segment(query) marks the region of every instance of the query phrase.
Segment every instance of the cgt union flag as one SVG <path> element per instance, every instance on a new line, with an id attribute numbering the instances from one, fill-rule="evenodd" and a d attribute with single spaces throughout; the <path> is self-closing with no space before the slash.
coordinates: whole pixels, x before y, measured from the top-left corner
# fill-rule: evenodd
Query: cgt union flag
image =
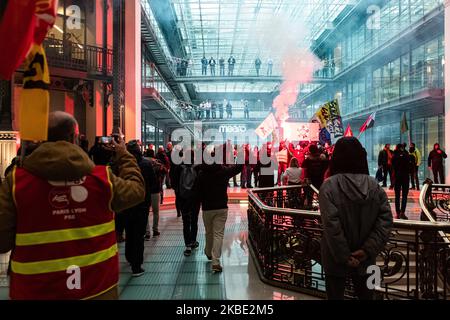
<path id="1" fill-rule="evenodd" d="M 10 80 L 15 70 L 20 66 L 28 52 L 33 41 L 36 22 L 35 7 L 35 1 L 25 0 L 7 0 L 6 7 L 0 20 L 0 51 L 2 55 L 0 63 L 0 77 L 6 80 Z"/>
<path id="2" fill-rule="evenodd" d="M 25 140 L 47 140 L 49 105 L 49 95 L 48 88 L 50 84 L 50 79 L 46 56 L 43 48 L 42 43 L 48 31 L 54 24 L 56 17 L 57 0 L 35 0 L 30 2 L 34 3 L 35 22 L 33 32 L 33 41 L 25 62 L 25 69 L 23 81 L 23 89 L 20 101 L 20 117 L 19 122 L 21 139 Z"/>
<path id="3" fill-rule="evenodd" d="M 21 64 L 29 52 L 34 42 L 40 45 L 43 41 L 48 31 L 54 24 L 56 17 L 57 0 L 2 0 L 5 10 L 0 18 L 0 51 L 2 54 L 2 58 L 0 62 L 0 77 L 7 80 L 10 80 L 14 72 Z"/>

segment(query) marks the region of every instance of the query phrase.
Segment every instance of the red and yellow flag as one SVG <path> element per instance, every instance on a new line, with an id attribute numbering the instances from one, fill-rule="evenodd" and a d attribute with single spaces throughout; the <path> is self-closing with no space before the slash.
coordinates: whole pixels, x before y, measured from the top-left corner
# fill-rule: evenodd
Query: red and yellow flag
<path id="1" fill-rule="evenodd" d="M 35 1 L 25 0 L 8 0 L 6 8 L 0 21 L 0 50 L 2 57 L 0 63 L 0 77 L 6 80 L 10 80 L 13 74 L 23 61 L 29 50 L 34 38 L 34 32 L 36 24 L 36 5 Z"/>
<path id="2" fill-rule="evenodd" d="M 56 16 L 57 0 L 33 0 L 34 6 L 36 23 L 33 32 L 33 43 L 26 59 L 25 64 L 25 70 L 23 82 L 23 89 L 21 97 L 19 124 L 20 130 L 20 135 L 23 140 L 47 140 L 49 107 L 49 94 L 50 76 L 45 52 L 42 46 L 42 43 L 49 29 L 53 26 Z"/>
<path id="3" fill-rule="evenodd" d="M 49 105 L 49 96 L 48 87 L 50 83 L 50 77 L 46 57 L 42 45 L 34 44 L 31 49 L 26 61 L 26 69 L 24 74 L 23 87 L 21 98 L 19 122 L 20 134 L 22 140 L 47 140 Z"/>

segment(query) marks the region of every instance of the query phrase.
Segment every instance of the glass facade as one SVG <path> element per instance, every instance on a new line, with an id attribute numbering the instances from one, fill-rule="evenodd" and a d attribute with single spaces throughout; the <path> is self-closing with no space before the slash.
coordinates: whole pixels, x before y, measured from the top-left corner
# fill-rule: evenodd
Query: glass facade
<path id="1" fill-rule="evenodd" d="M 347 30 L 347 36 L 340 40 L 334 48 L 330 48 L 329 54 L 335 61 L 336 69 L 336 73 L 339 73 L 365 57 L 373 51 L 396 37 L 400 34 L 406 32 L 412 25 L 416 23 L 431 11 L 443 3 L 443 0 L 389 0 L 380 10 L 374 5 L 372 13 L 370 7 L 368 7 L 369 17 L 356 29 L 352 26 L 351 30 Z"/>
<path id="2" fill-rule="evenodd" d="M 282 55 L 276 56 L 268 43 L 258 42 L 259 33 L 270 32 L 261 28 L 261 21 L 270 21 L 281 15 L 291 22 L 301 19 L 307 27 L 305 34 L 299 34 L 298 42 L 312 49 L 325 66 L 314 75 L 328 77 L 331 81 L 315 81 L 301 86 L 298 101 L 291 108 L 291 113 L 298 119 L 310 120 L 321 105 L 333 99 L 338 99 L 345 126 L 350 123 L 355 133 L 370 113 L 377 112 L 376 126 L 360 136 L 368 152 L 371 169 L 375 169 L 379 150 L 387 143 L 394 145 L 401 142 L 413 141 L 421 151 L 425 161 L 431 146 L 436 142 L 443 144 L 443 117 L 444 60 L 443 0 L 389 0 L 376 2 L 379 7 L 368 1 L 364 10 L 364 2 L 327 0 L 307 1 L 267 0 L 228 1 L 214 0 L 171 0 L 187 57 L 172 57 L 168 51 L 166 41 L 171 41 L 161 33 L 147 1 L 143 0 L 168 57 L 187 59 L 191 69 L 185 76 L 202 76 L 201 58 L 214 58 L 217 64 L 215 72 L 219 73 L 219 59 L 224 57 L 226 73 L 228 71 L 227 60 L 232 54 L 236 60 L 234 76 L 256 76 L 255 57 L 260 58 L 262 62 L 261 71 L 264 75 L 268 60 L 273 59 L 273 75 L 280 76 L 283 64 Z M 275 95 L 279 90 L 280 81 L 226 81 L 219 79 L 213 81 L 191 82 L 200 102 L 202 93 L 218 93 L 215 101 L 220 103 L 226 97 L 223 93 L 233 93 L 233 97 L 240 93 L 270 93 Z M 151 80 L 158 91 L 167 93 L 168 101 L 175 101 L 163 80 L 159 81 L 157 74 Z M 409 131 L 403 135 L 400 131 L 400 118 L 403 113 L 407 113 Z M 241 100 L 232 98 L 232 104 L 238 118 L 241 111 Z M 431 23 L 435 23 L 432 32 L 421 32 Z M 427 174 L 423 160 L 422 178 Z M 205 74 L 210 75 L 209 65 Z M 355 5 L 359 10 L 352 12 Z"/>
<path id="3" fill-rule="evenodd" d="M 344 116 L 348 116 L 354 113 L 362 111 L 366 108 L 384 104 L 391 102 L 426 89 L 444 88 L 444 82 L 443 74 L 444 70 L 444 58 L 443 35 L 441 34 L 401 55 L 397 56 L 391 57 L 389 61 L 379 66 L 370 65 L 367 70 L 373 69 L 370 74 L 362 75 L 357 75 L 355 79 L 340 82 L 338 85 L 342 87 L 341 111 Z M 324 96 L 323 101 L 327 101 L 329 94 L 324 92 Z"/>
<path id="4" fill-rule="evenodd" d="M 86 43 L 86 1 L 82 0 L 59 0 L 58 5 L 56 21 L 52 29 L 48 32 L 48 37 L 53 39 L 60 40 L 67 43 L 71 42 L 77 45 L 81 50 Z"/>
<path id="5" fill-rule="evenodd" d="M 377 112 L 375 126 L 362 134 L 360 138 L 367 150 L 372 174 L 376 171 L 378 154 L 385 144 L 389 143 L 393 146 L 401 142 L 413 141 L 422 153 L 421 178 L 429 177 L 426 160 L 435 142 L 444 143 L 443 97 L 445 60 L 444 55 L 444 30 L 442 22 L 438 22 L 431 32 L 416 37 L 416 32 L 408 32 L 414 28 L 419 31 L 425 26 L 422 22 L 428 19 L 432 21 L 441 21 L 443 14 L 439 9 L 444 1 L 438 0 L 393 0 L 385 2 L 379 11 L 373 12 L 359 22 L 359 27 L 352 26 L 340 32 L 333 45 L 329 45 L 322 57 L 331 57 L 335 64 L 335 77 L 332 85 L 324 85 L 299 98 L 308 117 L 312 117 L 321 105 L 335 97 L 338 97 L 345 126 L 351 124 L 354 134 L 371 112 Z M 400 118 L 404 111 L 407 115 L 409 131 L 403 134 L 400 131 Z"/>

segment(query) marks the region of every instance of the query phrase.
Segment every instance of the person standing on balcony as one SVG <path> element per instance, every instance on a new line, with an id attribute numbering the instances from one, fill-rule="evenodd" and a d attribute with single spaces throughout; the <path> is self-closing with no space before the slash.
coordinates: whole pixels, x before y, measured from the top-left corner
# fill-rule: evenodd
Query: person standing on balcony
<path id="1" fill-rule="evenodd" d="M 255 60 L 255 67 L 257 76 L 259 77 L 261 65 L 262 63 L 259 57 L 258 56 Z"/>
<path id="2" fill-rule="evenodd" d="M 201 120 L 201 115 L 203 107 L 203 103 L 205 102 L 201 102 L 199 105 L 198 107 L 197 105 L 197 114 L 196 118 L 197 120 Z"/>
<path id="3" fill-rule="evenodd" d="M 208 99 L 205 103 L 205 105 L 206 119 L 208 120 L 210 119 L 211 111 L 211 103 Z"/>
<path id="4" fill-rule="evenodd" d="M 225 61 L 223 57 L 222 56 L 219 60 L 220 72 L 220 76 L 225 76 Z"/>
<path id="5" fill-rule="evenodd" d="M 188 61 L 185 59 L 184 58 L 181 62 L 181 76 L 185 76 L 187 75 Z"/>
<path id="6" fill-rule="evenodd" d="M 323 183 L 319 193 L 319 203 L 323 229 L 323 234 L 321 244 L 321 263 L 325 271 L 327 299 L 332 300 L 344 300 L 346 278 L 351 277 L 356 295 L 360 300 L 373 300 L 373 290 L 368 289 L 367 282 L 368 276 L 367 267 L 376 264 L 376 257 L 384 248 L 388 240 L 393 223 L 392 213 L 388 198 L 385 192 L 375 179 L 369 176 L 367 157 L 366 151 L 355 137 L 343 137 L 337 141 L 331 160 L 330 171 L 330 178 Z"/>
<path id="7" fill-rule="evenodd" d="M 216 102 L 213 102 L 211 106 L 211 115 L 212 119 L 216 119 L 216 114 L 217 106 Z"/>
<path id="8" fill-rule="evenodd" d="M 441 151 L 439 143 L 435 143 L 433 149 L 429 154 L 428 159 L 428 167 L 433 173 L 434 179 L 434 183 L 437 184 L 444 184 L 445 182 L 444 171 L 444 161 L 447 157 L 446 153 L 442 150 Z"/>
<path id="9" fill-rule="evenodd" d="M 226 107 L 227 119 L 231 119 L 232 117 L 232 106 L 229 100 L 226 105 Z"/>
<path id="10" fill-rule="evenodd" d="M 204 55 L 202 59 L 201 58 L 202 70 L 202 75 L 207 75 L 207 71 L 208 61 Z"/>
<path id="11" fill-rule="evenodd" d="M 223 103 L 219 104 L 219 118 L 222 119 L 223 119 L 224 109 L 224 108 L 226 105 L 226 99 L 224 99 Z"/>
<path id="12" fill-rule="evenodd" d="M 273 62 L 272 58 L 269 57 L 268 62 L 267 60 L 268 67 L 267 72 L 267 76 L 272 76 Z"/>
<path id="13" fill-rule="evenodd" d="M 228 60 L 228 76 L 233 76 L 234 68 L 236 61 L 232 54 Z"/>
<path id="14" fill-rule="evenodd" d="M 216 61 L 212 56 L 209 61 L 210 70 L 211 76 L 215 76 L 215 71 Z"/>
<path id="15" fill-rule="evenodd" d="M 187 120 L 194 120 L 193 113 L 193 109 L 191 105 L 187 104 L 186 107 Z"/>
<path id="16" fill-rule="evenodd" d="M 200 109 L 200 119 L 204 119 L 205 117 L 206 106 L 206 102 L 205 101 L 201 104 Z"/>
<path id="17" fill-rule="evenodd" d="M 248 100 L 245 100 L 244 103 L 244 117 L 245 119 L 249 119 L 249 104 Z"/>

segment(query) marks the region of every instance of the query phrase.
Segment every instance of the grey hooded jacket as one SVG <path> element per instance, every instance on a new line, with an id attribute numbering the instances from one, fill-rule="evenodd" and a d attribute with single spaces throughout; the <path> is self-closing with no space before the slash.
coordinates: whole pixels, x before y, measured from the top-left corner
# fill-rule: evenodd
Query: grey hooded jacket
<path id="1" fill-rule="evenodd" d="M 363 248 L 369 258 L 361 264 L 357 271 L 360 275 L 366 274 L 367 266 L 375 264 L 375 258 L 383 249 L 388 239 L 393 223 L 393 217 L 386 193 L 371 176 L 361 174 L 338 174 L 331 177 L 323 183 L 320 190 L 319 203 L 323 227 L 324 229 L 321 246 L 322 264 L 327 275 L 344 276 L 351 271 L 346 264 L 352 252 Z"/>

